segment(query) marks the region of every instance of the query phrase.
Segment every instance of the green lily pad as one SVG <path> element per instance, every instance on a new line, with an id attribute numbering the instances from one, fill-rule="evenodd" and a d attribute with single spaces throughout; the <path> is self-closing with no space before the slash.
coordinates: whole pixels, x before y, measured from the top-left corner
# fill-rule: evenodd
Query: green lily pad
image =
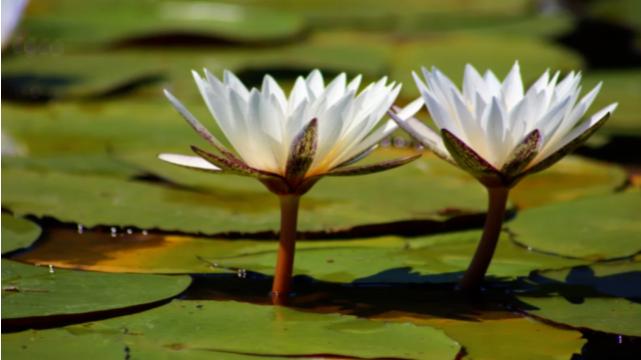
<path id="1" fill-rule="evenodd" d="M 587 329 L 629 336 L 641 336 L 641 318 L 639 314 L 641 310 L 641 304 L 621 298 L 603 297 L 590 297 L 582 299 L 579 303 L 572 302 L 563 297 L 550 295 L 538 297 L 530 296 L 518 296 L 520 300 L 534 309 L 526 309 L 527 313 L 543 318 L 550 321 L 580 329 Z"/>
<path id="2" fill-rule="evenodd" d="M 410 72 L 415 71 L 420 72 L 421 66 L 429 67 L 436 66 L 451 78 L 455 83 L 460 84 L 466 62 L 472 64 L 480 71 L 491 69 L 500 77 L 505 76 L 516 59 L 520 62 L 523 78 L 526 82 L 533 81 L 547 69 L 574 70 L 582 68 L 582 62 L 580 57 L 560 47 L 539 40 L 527 38 L 470 34 L 469 33 L 437 35 L 427 40 L 408 42 L 398 49 L 393 66 L 391 76 L 407 85 L 403 89 L 404 94 L 409 97 L 416 97 L 420 94 L 415 86 L 407 86 L 415 83 Z"/>
<path id="3" fill-rule="evenodd" d="M 143 304 L 149 304 L 175 296 L 187 288 L 191 281 L 189 276 L 173 276 L 108 274 L 63 270 L 50 267 L 40 267 L 23 264 L 8 260 L 2 260 L 2 322 L 13 321 L 28 318 L 41 318 L 50 316 L 75 315 L 125 308 Z"/>
<path id="4" fill-rule="evenodd" d="M 138 232 L 131 234 L 123 233 L 114 237 L 106 233 L 86 232 L 80 234 L 71 230 L 59 230 L 41 242 L 38 247 L 27 253 L 17 255 L 19 260 L 34 263 L 50 263 L 60 267 L 109 272 L 174 273 L 234 272 L 241 269 L 272 275 L 276 260 L 277 242 L 265 240 L 228 240 L 151 234 L 145 235 Z M 481 234 L 477 231 L 462 232 L 413 238 L 385 237 L 366 239 L 316 241 L 298 241 L 294 274 L 310 276 L 323 281 L 347 283 L 405 283 L 454 282 L 467 267 Z M 511 278 L 528 275 L 533 269 L 553 269 L 585 264 L 585 261 L 569 259 L 532 252 L 514 244 L 506 234 L 501 240 L 489 271 L 489 275 L 501 278 Z M 57 250 L 62 246 L 68 249 L 64 253 Z"/>
<path id="5" fill-rule="evenodd" d="M 512 314 L 481 314 L 479 319 L 461 319 L 423 316 L 411 313 L 394 312 L 385 314 L 377 318 L 395 321 L 410 322 L 419 325 L 428 325 L 441 330 L 464 346 L 466 354 L 462 359 L 489 360 L 567 360 L 574 354 L 580 354 L 583 345 L 587 342 L 579 331 L 554 327 L 527 317 L 516 316 Z"/>
<path id="6" fill-rule="evenodd" d="M 296 76 L 305 75 L 314 68 L 322 69 L 327 78 L 339 73 L 362 74 L 369 80 L 384 76 L 387 69 L 390 44 L 382 44 L 362 36 L 355 37 L 348 33 L 329 33 L 312 36 L 304 42 L 290 44 L 277 47 L 249 48 L 196 49 L 184 48 L 168 51 L 160 49 L 127 49 L 115 51 L 53 54 L 49 53 L 36 56 L 13 56 L 3 61 L 3 79 L 6 87 L 13 92 L 6 97 L 10 100 L 32 101 L 85 99 L 96 100 L 125 95 L 145 96 L 159 101 L 161 105 L 167 105 L 161 93 L 161 87 L 169 87 L 182 99 L 203 104 L 190 72 L 194 69 L 207 68 L 215 74 L 220 74 L 225 69 L 235 71 L 240 78 L 250 85 L 260 85 L 264 73 L 270 73 L 285 86 Z M 359 61 L 367 57 L 367 62 Z"/>
<path id="7" fill-rule="evenodd" d="M 537 250 L 577 258 L 603 259 L 629 256 L 641 251 L 641 192 L 634 190 L 610 195 L 585 198 L 527 210 L 520 213 L 508 226 L 515 235 L 516 241 Z"/>
<path id="8" fill-rule="evenodd" d="M 520 209 L 524 209 L 557 202 L 562 202 L 584 197 L 610 194 L 614 190 L 623 186 L 627 180 L 627 174 L 624 169 L 616 165 L 600 162 L 577 156 L 567 156 L 553 167 L 526 177 L 510 191 L 510 200 Z"/>
<path id="9" fill-rule="evenodd" d="M 586 266 L 581 266 L 558 270 L 537 272 L 531 275 L 531 279 L 537 283 L 557 285 L 567 285 L 573 288 L 578 288 L 585 289 L 589 288 L 601 294 L 632 299 L 641 299 L 641 288 L 632 286 L 626 286 L 626 284 L 635 284 L 641 282 L 641 261 L 625 260 L 623 261 L 597 263 Z"/>
<path id="10" fill-rule="evenodd" d="M 637 316 L 641 313 L 641 289 L 631 284 L 638 284 L 641 279 L 641 262 L 629 261 L 601 263 L 561 270 L 537 272 L 530 277 L 537 287 L 517 298 L 524 303 L 520 305 L 526 312 L 553 322 L 563 324 L 574 328 L 595 330 L 609 333 L 633 336 L 641 336 L 641 317 Z"/>
<path id="11" fill-rule="evenodd" d="M 148 358 L 191 358 L 192 354 L 200 359 L 204 353 L 214 357 L 218 354 L 223 357 L 227 354 L 254 354 L 258 356 L 298 356 L 323 354 L 337 356 L 365 358 L 454 359 L 461 347 L 440 331 L 430 327 L 366 320 L 344 315 L 307 313 L 281 307 L 256 305 L 227 301 L 223 302 L 203 301 L 175 301 L 165 306 L 134 315 L 50 330 L 3 334 L 3 353 L 10 357 L 27 357 L 31 354 L 43 353 L 42 346 L 52 345 L 56 341 L 61 344 L 77 344 L 70 347 L 49 347 L 49 358 L 74 358 L 87 352 L 86 346 L 95 351 L 94 343 L 83 339 L 97 340 L 106 349 L 122 351 L 126 346 L 133 357 Z M 388 346 L 391 341 L 396 346 Z"/>
<path id="12" fill-rule="evenodd" d="M 105 44 L 135 38 L 174 35 L 189 35 L 211 41 L 236 42 L 248 42 L 271 41 L 288 39 L 302 31 L 304 25 L 302 19 L 290 13 L 258 7 L 245 6 L 238 4 L 208 3 L 193 1 L 162 1 L 150 3 L 140 3 L 121 0 L 86 3 L 73 0 L 56 0 L 31 7 L 22 25 L 23 30 L 32 37 L 55 40 L 65 47 L 71 46 Z M 107 6 L 110 11 L 103 11 Z"/>
<path id="13" fill-rule="evenodd" d="M 39 238 L 42 231 L 39 225 L 29 220 L 12 216 L 8 214 L 2 213 L 1 218 L 2 216 L 2 254 L 29 247 Z"/>
<path id="14" fill-rule="evenodd" d="M 614 102 L 620 103 L 613 115 L 604 126 L 601 132 L 606 135 L 637 136 L 641 136 L 641 71 L 637 70 L 622 70 L 618 71 L 612 71 L 590 72 L 586 74 L 584 88 L 591 88 L 601 81 L 604 83 L 601 92 L 592 106 L 593 109 L 600 109 Z"/>
<path id="15" fill-rule="evenodd" d="M 168 231 L 213 234 L 233 232 L 277 231 L 279 222 L 277 199 L 253 179 L 233 178 L 229 175 L 210 176 L 207 189 L 170 187 L 165 184 L 123 180 L 109 177 L 34 171 L 4 168 L 3 205 L 19 214 L 31 214 L 37 216 L 50 216 L 66 222 L 77 222 L 89 227 L 98 225 L 131 226 L 146 229 L 156 228 Z M 437 176 L 439 167 L 416 161 L 402 168 L 358 179 L 324 178 L 302 199 L 299 229 L 303 231 L 325 231 L 351 228 L 358 225 L 389 223 L 408 220 L 445 220 L 451 216 L 440 211 L 451 208 L 477 213 L 483 211 L 485 200 L 481 187 L 464 178 Z M 412 202 L 407 201 L 395 188 L 415 191 L 405 192 Z M 389 190 L 381 193 L 381 187 Z"/>

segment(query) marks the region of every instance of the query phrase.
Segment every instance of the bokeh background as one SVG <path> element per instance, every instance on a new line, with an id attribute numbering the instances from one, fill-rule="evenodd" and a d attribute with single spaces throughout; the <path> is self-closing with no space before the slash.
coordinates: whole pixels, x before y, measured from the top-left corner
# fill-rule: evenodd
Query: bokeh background
<path id="1" fill-rule="evenodd" d="M 641 359 L 641 254 L 641 0 L 225 0 L 30 0 L 12 36 L 4 28 L 7 0 L 3 0 L 2 81 L 2 354 L 9 358 L 259 359 L 330 353 L 355 358 L 430 358 L 584 360 L 602 359 L 633 360 Z M 584 94 L 601 80 L 605 83 L 590 112 L 616 101 L 620 104 L 613 117 L 583 148 L 546 171 L 526 178 L 511 194 L 509 216 L 490 270 L 486 302 L 457 297 L 452 285 L 466 267 L 480 236 L 487 201 L 483 188 L 467 174 L 427 153 L 419 160 L 398 169 L 366 177 L 323 179 L 302 199 L 296 267 L 296 310 L 254 305 L 266 303 L 275 259 L 279 212 L 277 199 L 253 179 L 200 173 L 164 164 L 156 158 L 159 152 L 189 153 L 189 144 L 206 145 L 178 115 L 161 93 L 168 88 L 206 125 L 218 134 L 189 72 L 206 67 L 219 76 L 228 68 L 248 84 L 258 86 L 267 72 L 289 88 L 296 77 L 318 68 L 329 78 L 343 72 L 372 81 L 386 75 L 404 85 L 398 104 L 403 105 L 419 96 L 410 72 L 436 65 L 459 84 L 466 62 L 503 77 L 517 59 L 528 85 L 545 70 L 582 71 Z M 377 160 L 414 151 L 412 141 L 399 130 L 371 156 Z M 274 319 L 291 320 L 291 328 L 276 326 Z M 418 117 L 429 122 L 426 110 Z"/>

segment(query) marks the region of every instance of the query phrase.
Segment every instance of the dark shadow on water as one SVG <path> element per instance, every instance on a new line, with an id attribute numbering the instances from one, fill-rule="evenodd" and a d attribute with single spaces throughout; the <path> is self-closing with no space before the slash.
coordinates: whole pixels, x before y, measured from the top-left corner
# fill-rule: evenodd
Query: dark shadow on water
<path id="1" fill-rule="evenodd" d="M 69 88 L 83 82 L 85 80 L 74 76 L 52 75 L 16 74 L 2 75 L 2 100 L 18 103 L 35 104 L 45 104 L 54 100 L 60 100 L 72 98 L 77 100 L 88 101 L 95 101 L 112 99 L 128 95 L 141 88 L 162 82 L 165 78 L 160 74 L 143 74 L 126 80 L 111 87 L 70 95 Z"/>
<path id="2" fill-rule="evenodd" d="M 528 296 L 547 296 L 554 293 L 564 297 L 570 302 L 576 304 L 583 303 L 585 298 L 596 297 L 613 297 L 624 298 L 632 302 L 641 303 L 641 271 L 632 271 L 602 276 L 596 276 L 592 268 L 588 266 L 577 266 L 570 270 L 564 281 L 555 280 L 545 276 L 545 273 L 533 273 L 529 279 L 532 282 L 524 289 Z"/>
<path id="3" fill-rule="evenodd" d="M 120 39 L 113 42 L 107 47 L 107 50 L 112 50 L 136 48 L 174 48 L 178 49 L 187 48 L 218 49 L 248 47 L 257 48 L 264 48 L 280 46 L 298 42 L 303 40 L 308 36 L 308 32 L 304 30 L 290 36 L 285 36 L 281 38 L 267 39 L 253 39 L 237 37 L 228 37 L 197 33 L 176 31 L 160 32 L 137 36 L 132 36 Z"/>
<path id="4" fill-rule="evenodd" d="M 17 74 L 10 74 L 8 75 L 3 75 L 1 83 L 2 91 L 2 100 L 6 101 L 26 103 L 45 103 L 53 100 L 64 88 L 77 83 L 81 80 L 71 76 L 49 75 Z"/>
<path id="5" fill-rule="evenodd" d="M 584 146 L 579 148 L 576 152 L 577 154 L 604 161 L 613 162 L 625 165 L 641 165 L 641 158 L 639 155 L 639 150 L 641 147 L 641 137 L 635 136 L 616 135 L 610 137 L 607 143 L 596 148 Z"/>
<path id="6" fill-rule="evenodd" d="M 393 312 L 402 312 L 423 316 L 475 321 L 482 319 L 519 317 L 520 315 L 510 312 L 509 307 L 514 298 L 506 290 L 513 286 L 513 282 L 495 278 L 491 278 L 481 292 L 472 295 L 459 292 L 455 284 L 444 280 L 460 278 L 461 273 L 453 273 L 422 276 L 412 272 L 410 268 L 399 268 L 387 270 L 376 275 L 345 284 L 321 281 L 307 276 L 295 276 L 294 281 L 295 294 L 291 297 L 290 306 L 300 310 L 325 313 L 336 312 L 364 317 L 371 317 Z M 181 298 L 193 300 L 230 300 L 243 301 L 261 304 L 272 304 L 269 295 L 272 277 L 247 271 L 240 275 L 221 274 L 193 275 L 194 281 Z"/>
<path id="7" fill-rule="evenodd" d="M 555 39 L 559 43 L 580 53 L 586 61 L 590 69 L 613 69 L 641 67 L 641 51 L 636 43 L 637 35 L 632 27 L 604 19 L 581 16 L 577 21 L 573 29 Z"/>

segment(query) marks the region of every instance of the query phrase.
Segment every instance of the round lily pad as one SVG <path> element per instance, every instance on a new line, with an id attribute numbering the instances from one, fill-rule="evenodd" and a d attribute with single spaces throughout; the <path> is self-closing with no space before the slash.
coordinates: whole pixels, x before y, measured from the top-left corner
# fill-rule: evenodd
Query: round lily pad
<path id="1" fill-rule="evenodd" d="M 63 267 L 98 271 L 156 273 L 190 273 L 235 272 L 241 269 L 272 275 L 276 259 L 277 242 L 268 240 L 231 240 L 177 236 L 165 236 L 122 233 L 113 237 L 107 233 L 86 232 L 79 234 L 75 231 L 66 230 L 55 232 L 29 253 L 19 255 L 19 260 L 35 263 L 50 263 Z M 464 232 L 413 238 L 385 237 L 366 239 L 314 241 L 298 241 L 294 274 L 307 275 L 323 281 L 367 283 L 404 283 L 455 282 L 468 265 L 481 234 L 477 231 Z M 585 264 L 585 261 L 570 259 L 531 252 L 511 242 L 508 235 L 503 235 L 489 271 L 490 276 L 501 278 L 524 276 L 537 269 L 552 269 Z M 69 250 L 59 252 L 61 245 Z"/>
<path id="2" fill-rule="evenodd" d="M 420 72 L 421 66 L 429 67 L 436 66 L 460 86 L 465 64 L 469 63 L 474 65 L 480 72 L 490 68 L 499 77 L 504 77 L 517 59 L 520 63 L 525 82 L 536 80 L 546 69 L 576 70 L 582 68 L 582 62 L 579 56 L 558 46 L 553 45 L 538 39 L 489 35 L 482 35 L 474 33 L 447 33 L 436 35 L 427 39 L 405 43 L 397 52 L 392 70 L 392 77 L 406 84 L 403 89 L 404 94 L 409 97 L 418 97 L 419 93 L 412 78 L 412 71 Z"/>
<path id="3" fill-rule="evenodd" d="M 520 300 L 529 306 L 526 312 L 553 322 L 570 326 L 574 328 L 594 330 L 615 334 L 631 336 L 641 336 L 641 316 L 641 305 L 637 302 L 633 302 L 622 298 L 596 297 L 584 298 L 578 303 L 559 296 L 550 295 L 541 297 L 525 296 L 518 296 Z"/>
<path id="4" fill-rule="evenodd" d="M 576 328 L 593 330 L 616 334 L 632 336 L 641 336 L 641 292 L 637 286 L 630 286 L 634 284 L 638 284 L 641 279 L 641 262 L 631 261 L 624 261 L 608 263 L 600 263 L 588 266 L 583 266 L 562 270 L 541 272 L 532 275 L 531 279 L 535 285 L 533 289 L 518 298 L 522 303 L 520 307 L 528 313 L 550 321 Z"/>
<path id="5" fill-rule="evenodd" d="M 209 43 L 230 42 L 234 43 L 282 40 L 292 37 L 302 31 L 304 25 L 301 18 L 284 11 L 276 11 L 262 7 L 244 6 L 240 4 L 232 4 L 184 1 L 167 1 L 144 3 L 120 0 L 86 3 L 70 0 L 52 0 L 33 9 L 25 19 L 23 26 L 24 31 L 33 37 L 55 41 L 65 47 L 111 43 L 130 39 L 149 38 L 165 36 L 170 39 L 172 35 L 191 36 L 196 39 Z M 110 11 L 103 11 L 107 6 Z"/>
<path id="6" fill-rule="evenodd" d="M 20 169 L 6 169 L 3 176 L 4 206 L 19 214 L 54 217 L 62 221 L 79 223 L 89 227 L 103 225 L 211 234 L 234 232 L 248 233 L 262 231 L 277 231 L 279 224 L 279 213 L 277 197 L 270 193 L 256 180 L 227 175 L 210 175 L 205 187 L 179 187 L 160 182 L 156 183 L 133 181 L 101 176 L 79 175 L 54 172 L 39 172 Z M 359 225 L 378 224 L 409 220 L 444 220 L 461 213 L 480 213 L 484 210 L 485 196 L 481 187 L 463 176 L 437 176 L 440 164 L 434 166 L 425 162 L 415 162 L 398 169 L 357 179 L 324 177 L 302 200 L 299 221 L 299 231 L 317 231 L 344 230 Z"/>
<path id="7" fill-rule="evenodd" d="M 8 214 L 2 213 L 2 254 L 29 247 L 40 237 L 41 231 L 40 226 L 33 222 L 22 218 L 18 218 Z"/>
<path id="8" fill-rule="evenodd" d="M 43 353 L 42 347 L 53 344 L 55 340 L 76 345 L 49 348 L 49 358 L 75 358 L 80 354 L 86 354 L 89 346 L 94 353 L 95 345 L 83 339 L 92 339 L 107 350 L 115 352 L 114 347 L 123 355 L 123 349 L 127 348 L 131 356 L 163 358 L 204 358 L 203 354 L 213 357 L 227 358 L 225 354 L 249 355 L 275 357 L 299 357 L 324 355 L 344 357 L 367 358 L 454 359 L 461 347 L 441 331 L 427 326 L 390 323 L 334 314 L 318 314 L 302 312 L 287 308 L 231 302 L 197 301 L 174 301 L 167 305 L 138 314 L 96 322 L 43 331 L 32 331 L 3 335 L 3 352 L 11 357 L 27 357 L 31 354 Z M 391 341 L 396 346 L 388 346 Z"/>
<path id="9" fill-rule="evenodd" d="M 410 313 L 394 312 L 387 314 L 383 314 L 380 318 L 395 321 L 405 321 L 420 325 L 427 325 L 440 329 L 464 346 L 467 355 L 462 359 L 489 360 L 566 360 L 571 358 L 573 354 L 579 354 L 586 341 L 583 337 L 582 333 L 576 330 L 555 327 L 530 318 L 504 313 L 481 313 L 480 318 L 468 319 L 423 316 Z"/>
<path id="10" fill-rule="evenodd" d="M 100 311 L 120 309 L 152 303 L 172 297 L 182 292 L 191 282 L 190 276 L 174 276 L 123 274 L 110 274 L 65 270 L 47 266 L 34 266 L 2 259 L 2 323 L 11 323 L 27 318 L 35 318 L 42 319 L 53 316 L 68 316 L 92 313 Z"/>
<path id="11" fill-rule="evenodd" d="M 641 192 L 636 189 L 610 195 L 585 198 L 527 210 L 520 212 L 514 221 L 508 223 L 508 227 L 515 235 L 515 241 L 537 250 L 577 258 L 603 259 L 629 256 L 641 251 Z"/>

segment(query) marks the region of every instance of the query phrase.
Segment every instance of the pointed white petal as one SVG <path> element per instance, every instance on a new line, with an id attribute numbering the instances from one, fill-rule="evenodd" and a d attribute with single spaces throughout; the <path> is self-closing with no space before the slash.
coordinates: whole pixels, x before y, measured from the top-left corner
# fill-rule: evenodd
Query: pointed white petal
<path id="1" fill-rule="evenodd" d="M 246 101 L 247 101 L 249 95 L 249 91 L 241 81 L 231 71 L 225 70 L 223 75 L 225 84 L 226 84 L 232 88 L 235 91 Z"/>
<path id="2" fill-rule="evenodd" d="M 473 148 L 490 163 L 497 168 L 501 168 L 503 166 L 503 162 L 511 149 L 506 148 L 504 138 L 505 129 L 503 126 L 504 122 L 503 115 L 498 98 L 493 98 L 489 108 L 486 112 L 486 118 L 485 122 L 487 123 L 486 134 L 486 141 L 487 153 L 484 154 L 479 151 L 480 149 Z M 471 146 L 475 146 L 477 144 L 468 144 Z"/>
<path id="3" fill-rule="evenodd" d="M 520 68 L 518 62 L 515 63 L 511 70 L 503 82 L 502 87 L 503 99 L 508 111 L 512 109 L 523 97 L 524 90 L 520 72 Z"/>
<path id="4" fill-rule="evenodd" d="M 178 154 L 163 153 L 158 155 L 159 159 L 172 164 L 180 166 L 202 170 L 211 171 L 220 171 L 222 170 L 209 162 L 198 156 L 190 156 Z"/>
<path id="5" fill-rule="evenodd" d="M 321 73 L 318 69 L 314 69 L 307 77 L 306 82 L 308 89 L 309 93 L 314 95 L 314 97 L 318 97 L 323 91 L 324 87 L 324 83 L 323 78 Z"/>
<path id="6" fill-rule="evenodd" d="M 476 69 L 470 64 L 466 64 L 465 66 L 463 84 L 463 96 L 468 104 L 473 107 L 476 106 L 476 102 L 477 94 L 481 94 L 481 95 L 486 93 L 486 89 L 485 83 L 483 79 Z"/>
<path id="7" fill-rule="evenodd" d="M 542 150 L 532 163 L 536 163 L 541 161 L 552 154 L 561 149 L 575 139 L 583 134 L 598 123 L 606 114 L 613 113 L 616 109 L 619 103 L 613 103 L 600 110 L 564 136 L 552 146 L 548 146 Z"/>

